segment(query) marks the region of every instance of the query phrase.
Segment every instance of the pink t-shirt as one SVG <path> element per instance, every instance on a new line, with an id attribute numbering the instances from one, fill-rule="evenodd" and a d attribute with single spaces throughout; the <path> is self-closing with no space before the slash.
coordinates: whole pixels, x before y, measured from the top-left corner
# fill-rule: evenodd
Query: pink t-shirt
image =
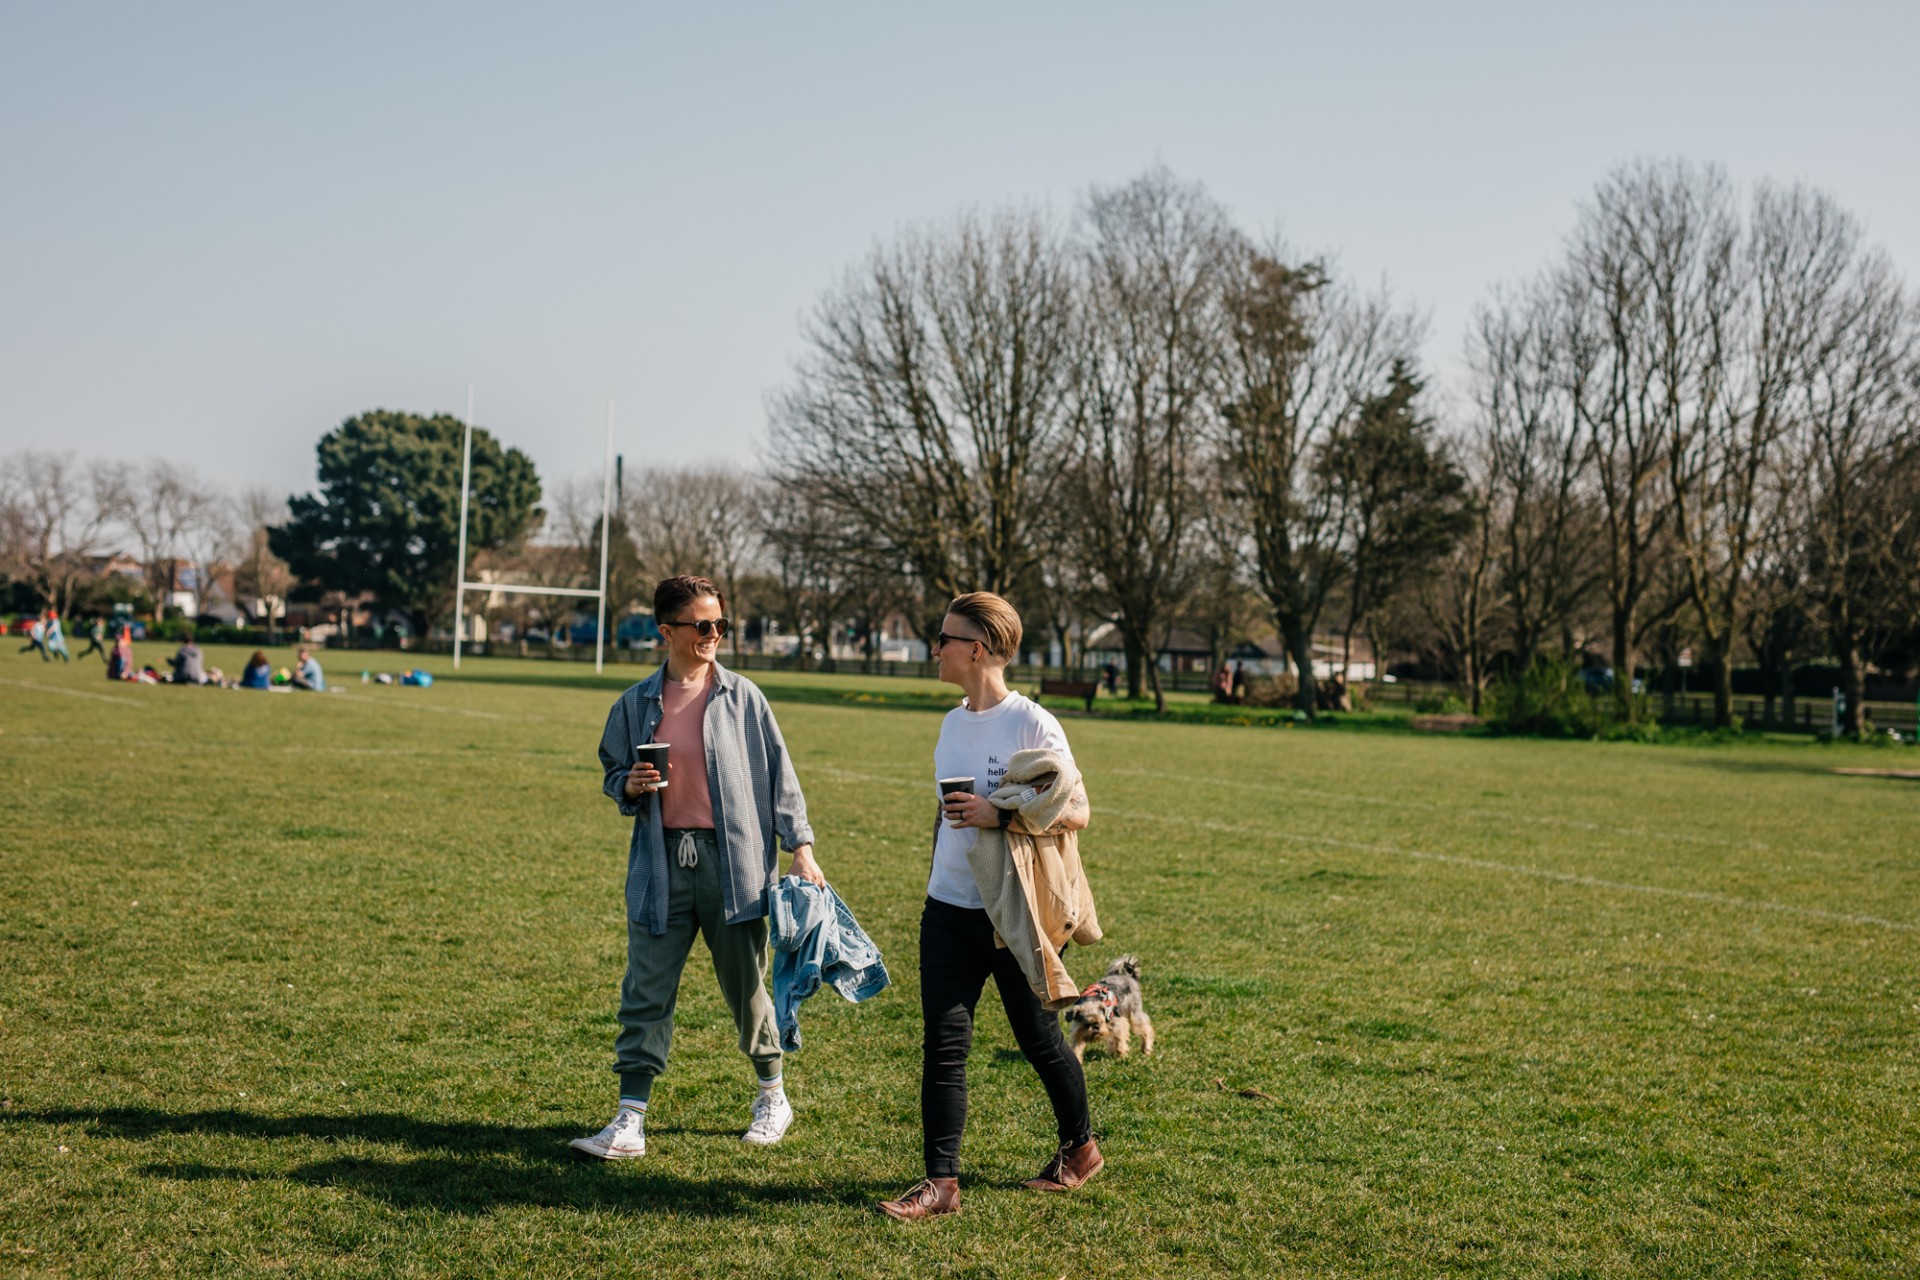
<path id="1" fill-rule="evenodd" d="M 670 784 L 662 793 L 662 825 L 667 828 L 714 829 L 714 823 L 705 761 L 704 738 L 704 714 L 713 685 L 711 668 L 705 680 L 690 686 L 665 678 L 662 688 L 662 718 L 654 734 L 654 741 L 670 743 Z"/>

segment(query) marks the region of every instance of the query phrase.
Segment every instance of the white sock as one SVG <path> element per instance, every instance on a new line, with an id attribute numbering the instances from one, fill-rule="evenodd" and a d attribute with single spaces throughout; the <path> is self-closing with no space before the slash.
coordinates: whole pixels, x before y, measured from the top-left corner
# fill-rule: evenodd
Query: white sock
<path id="1" fill-rule="evenodd" d="M 760 1079 L 759 1084 L 763 1095 L 777 1099 L 784 1099 L 783 1080 L 783 1075 L 778 1075 L 770 1079 Z"/>
<path id="2" fill-rule="evenodd" d="M 618 1110 L 632 1110 L 638 1113 L 643 1124 L 648 1107 L 647 1101 L 626 1097 L 620 1097 L 618 1104 Z"/>

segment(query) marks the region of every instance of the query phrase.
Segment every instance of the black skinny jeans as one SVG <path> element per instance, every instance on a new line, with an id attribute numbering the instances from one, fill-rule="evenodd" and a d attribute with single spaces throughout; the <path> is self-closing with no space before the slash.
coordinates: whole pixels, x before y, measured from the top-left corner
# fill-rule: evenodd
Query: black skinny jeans
<path id="1" fill-rule="evenodd" d="M 928 898 L 923 912 L 920 939 L 920 972 L 924 1030 L 922 1104 L 926 1176 L 957 1177 L 967 1106 L 966 1063 L 972 1040 L 974 1012 L 987 978 L 992 975 L 1019 1048 L 1036 1070 L 1049 1097 L 1062 1143 L 1081 1143 L 1092 1135 L 1083 1069 L 1067 1046 L 1057 1015 L 1047 1011 L 1032 990 L 1011 950 L 994 945 L 994 930 L 984 910 L 961 908 Z"/>

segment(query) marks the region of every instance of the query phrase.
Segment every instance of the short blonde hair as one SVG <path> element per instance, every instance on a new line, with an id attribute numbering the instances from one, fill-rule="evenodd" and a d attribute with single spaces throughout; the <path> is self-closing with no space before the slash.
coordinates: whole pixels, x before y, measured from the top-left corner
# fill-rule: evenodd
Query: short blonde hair
<path id="1" fill-rule="evenodd" d="M 964 594 L 953 599 L 948 606 L 948 612 L 967 619 L 981 630 L 988 652 L 1004 662 L 1011 662 L 1019 653 L 1023 632 L 1021 620 L 1016 610 L 1003 598 L 991 592 L 980 591 Z"/>

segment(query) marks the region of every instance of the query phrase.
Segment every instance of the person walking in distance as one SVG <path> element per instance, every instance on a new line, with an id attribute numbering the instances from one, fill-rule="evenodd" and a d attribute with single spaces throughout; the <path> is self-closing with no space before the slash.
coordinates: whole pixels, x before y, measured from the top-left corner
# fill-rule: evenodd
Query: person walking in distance
<path id="1" fill-rule="evenodd" d="M 44 661 L 51 661 L 44 642 L 46 631 L 44 617 L 36 615 L 28 624 L 27 631 L 28 643 L 18 651 L 24 653 L 39 652 Z"/>
<path id="2" fill-rule="evenodd" d="M 1072 758 L 1064 731 L 1053 714 L 1006 686 L 1005 667 L 1018 651 L 1023 630 L 1016 610 L 997 594 L 976 592 L 952 600 L 935 643 L 940 679 L 965 690 L 965 702 L 945 716 L 933 754 L 936 780 L 971 779 L 971 786 L 944 793 L 920 929 L 920 972 L 924 1038 L 921 1101 L 925 1177 L 900 1197 L 877 1206 L 894 1219 L 915 1220 L 959 1211 L 959 1153 L 968 1110 L 967 1061 L 973 1036 L 975 1007 L 991 976 L 1017 1043 L 1040 1078 L 1054 1115 L 1059 1140 L 1053 1160 L 1025 1187 L 1056 1192 L 1077 1188 L 1105 1164 L 1093 1137 L 1084 1073 L 1065 1040 L 1058 1018 L 1043 1005 L 1011 949 L 999 943 L 967 856 L 981 828 L 1006 826 L 1013 814 L 986 799 L 1003 781 L 1008 763 L 1017 751 L 1039 748 Z M 1059 829 L 1079 831 L 1088 825 L 1084 802 Z"/>
<path id="3" fill-rule="evenodd" d="M 759 1083 L 743 1141 L 771 1146 L 785 1135 L 795 1115 L 783 1085 L 783 1060 L 775 1013 L 765 980 L 769 940 L 768 893 L 776 882 L 776 844 L 791 853 L 790 873 L 824 888 L 803 798 L 784 740 L 763 693 L 716 661 L 718 648 L 730 627 L 722 594 L 708 578 L 687 575 L 664 579 L 654 590 L 654 616 L 668 647 L 659 671 L 629 688 L 611 708 L 599 748 L 606 794 L 633 823 L 626 876 L 627 964 L 621 988 L 614 1064 L 621 1086 L 615 1116 L 600 1132 L 569 1143 L 581 1155 L 608 1160 L 641 1157 L 646 1151 L 644 1127 L 655 1080 L 667 1069 L 679 983 L 696 934 L 704 938 L 743 1053 L 751 1061 Z M 647 757 L 667 748 L 665 775 Z"/>
<path id="4" fill-rule="evenodd" d="M 108 651 L 103 642 L 106 635 L 106 626 L 103 618 L 97 615 L 91 621 L 88 634 L 89 646 L 78 656 L 83 659 L 97 652 L 102 656 L 103 661 L 107 661 Z"/>
<path id="5" fill-rule="evenodd" d="M 57 655 L 62 662 L 71 662 L 71 656 L 67 648 L 60 618 L 58 612 L 50 609 L 43 639 L 44 649 L 42 655 L 50 659 L 51 655 Z"/>

